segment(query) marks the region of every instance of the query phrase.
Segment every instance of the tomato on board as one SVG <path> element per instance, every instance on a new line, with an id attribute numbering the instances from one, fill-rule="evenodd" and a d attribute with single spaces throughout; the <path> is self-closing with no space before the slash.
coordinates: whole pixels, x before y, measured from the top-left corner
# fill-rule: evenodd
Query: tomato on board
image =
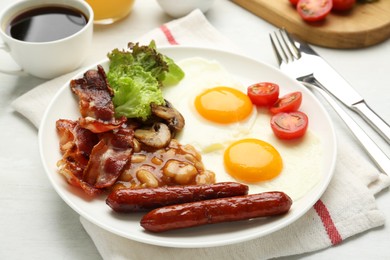
<path id="1" fill-rule="evenodd" d="M 288 113 L 283 112 L 276 114 L 272 116 L 270 121 L 271 127 L 276 137 L 280 139 L 289 140 L 299 138 L 303 136 L 306 132 L 308 125 L 308 118 L 305 113 L 298 111 L 293 112 L 286 112 Z"/>
<path id="2" fill-rule="evenodd" d="M 298 2 L 298 0 L 289 0 L 289 1 L 292 5 L 296 6 Z"/>
<path id="3" fill-rule="evenodd" d="M 279 95 L 279 85 L 269 82 L 261 82 L 249 86 L 247 89 L 247 94 L 248 96 L 251 100 L 254 105 L 261 106 L 269 107 L 273 105 L 278 99 Z"/>
<path id="4" fill-rule="evenodd" d="M 331 0 L 299 0 L 297 5 L 296 8 L 300 16 L 306 21 L 313 22 L 323 20 L 328 15 L 331 10 L 333 5 L 333 1 Z"/>
<path id="5" fill-rule="evenodd" d="M 285 95 L 278 99 L 269 109 L 272 114 L 276 114 L 282 112 L 288 112 L 297 111 L 299 108 L 302 102 L 302 93 L 298 91 L 297 92 L 293 92 Z"/>
<path id="6" fill-rule="evenodd" d="M 333 0 L 333 5 L 332 10 L 339 11 L 346 11 L 352 9 L 356 2 L 356 0 Z"/>

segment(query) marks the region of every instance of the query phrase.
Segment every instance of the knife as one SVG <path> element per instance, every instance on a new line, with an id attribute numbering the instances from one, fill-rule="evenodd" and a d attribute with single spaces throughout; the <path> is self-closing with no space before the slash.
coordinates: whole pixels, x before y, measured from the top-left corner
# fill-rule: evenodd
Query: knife
<path id="1" fill-rule="evenodd" d="M 357 113 L 388 143 L 390 143 L 390 126 L 378 115 L 369 107 L 363 98 L 346 80 L 321 57 L 305 42 L 294 37 L 290 37 L 298 51 L 298 60 L 291 63 L 281 63 L 280 66 L 281 70 L 297 79 L 312 75 L 315 80 L 317 85 L 335 97 L 345 105 Z"/>
<path id="2" fill-rule="evenodd" d="M 385 173 L 386 175 L 390 175 L 390 159 L 380 148 L 365 132 L 338 104 L 335 99 L 330 96 L 326 91 L 316 85 L 317 83 L 313 77 L 309 76 L 308 77 L 300 78 L 299 81 L 305 86 L 311 89 L 316 89 L 322 96 L 330 105 L 343 121 L 357 140 L 366 151 L 369 156 L 373 162 L 377 165 L 381 172 Z"/>

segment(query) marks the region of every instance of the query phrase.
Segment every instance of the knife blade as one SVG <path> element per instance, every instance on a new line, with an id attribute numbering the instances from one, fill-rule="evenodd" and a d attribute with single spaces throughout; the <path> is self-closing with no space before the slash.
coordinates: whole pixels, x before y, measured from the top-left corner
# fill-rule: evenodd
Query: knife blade
<path id="1" fill-rule="evenodd" d="M 311 75 L 315 78 L 316 84 L 342 102 L 343 104 L 357 113 L 388 143 L 390 143 L 390 126 L 376 113 L 368 106 L 364 99 L 340 74 L 320 56 L 305 42 L 293 37 L 291 37 L 296 47 L 300 52 L 298 60 L 292 63 L 287 64 L 281 63 L 279 68 L 297 79 Z"/>

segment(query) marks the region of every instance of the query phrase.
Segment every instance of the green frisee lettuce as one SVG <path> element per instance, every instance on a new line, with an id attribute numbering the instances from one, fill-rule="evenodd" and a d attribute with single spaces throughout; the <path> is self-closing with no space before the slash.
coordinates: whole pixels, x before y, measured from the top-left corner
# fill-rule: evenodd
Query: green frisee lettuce
<path id="1" fill-rule="evenodd" d="M 151 114 L 151 102 L 160 105 L 164 105 L 165 101 L 162 94 L 161 87 L 163 86 L 176 84 L 184 77 L 184 73 L 178 65 L 170 58 L 157 52 L 153 40 L 149 46 L 142 46 L 129 44 L 131 51 L 122 51 L 115 49 L 107 55 L 110 61 L 109 70 L 107 74 L 107 79 L 114 92 L 113 102 L 115 107 L 115 112 L 117 117 L 125 116 L 128 118 L 138 118 L 142 120 L 147 120 Z"/>

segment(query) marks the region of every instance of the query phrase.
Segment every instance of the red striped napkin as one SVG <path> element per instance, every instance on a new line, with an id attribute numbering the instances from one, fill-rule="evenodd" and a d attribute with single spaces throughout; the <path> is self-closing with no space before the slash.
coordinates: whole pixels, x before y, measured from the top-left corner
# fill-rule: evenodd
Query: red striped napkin
<path id="1" fill-rule="evenodd" d="M 346 132 L 342 125 L 338 125 L 338 120 L 334 119 L 339 144 L 336 171 L 332 180 L 327 190 L 318 202 L 300 219 L 283 229 L 264 237 L 237 244 L 219 247 L 191 249 L 160 247 L 141 243 L 120 237 L 98 227 L 82 217 L 81 222 L 104 259 L 160 259 L 161 255 L 168 259 L 267 259 L 281 256 L 294 255 L 326 248 L 341 243 L 347 243 L 346 239 L 357 234 L 385 224 L 384 214 L 377 208 L 374 195 L 390 185 L 389 177 L 379 173 L 372 165 L 360 148 Z M 172 21 L 144 35 L 139 41 L 147 45 L 152 38 L 156 41 L 158 46 L 171 45 L 212 46 L 216 48 L 239 52 L 238 48 L 211 26 L 201 12 L 197 10 L 183 18 Z M 13 105 L 14 109 L 22 114 L 38 126 L 44 110 L 56 90 L 55 86 L 60 86 L 70 77 L 67 75 L 43 84 L 14 101 Z"/>

